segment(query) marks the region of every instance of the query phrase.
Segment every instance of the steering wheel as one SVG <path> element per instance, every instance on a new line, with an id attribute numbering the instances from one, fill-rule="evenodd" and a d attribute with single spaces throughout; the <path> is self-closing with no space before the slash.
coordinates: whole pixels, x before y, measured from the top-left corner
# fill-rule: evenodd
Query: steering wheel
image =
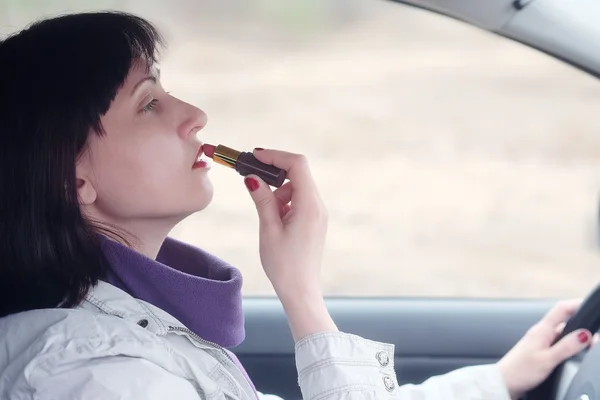
<path id="1" fill-rule="evenodd" d="M 572 379 L 569 384 L 570 375 L 564 369 L 568 361 L 564 362 L 556 368 L 542 384 L 527 393 L 525 400 L 600 400 L 600 346 L 594 346 L 584 357 Z M 595 334 L 600 328 L 600 283 L 584 301 L 577 312 L 569 319 L 563 331 L 559 336 L 556 341 L 560 340 L 566 335 L 578 329 L 586 329 Z M 566 383 L 569 385 L 565 395 L 559 398 L 559 388 Z"/>

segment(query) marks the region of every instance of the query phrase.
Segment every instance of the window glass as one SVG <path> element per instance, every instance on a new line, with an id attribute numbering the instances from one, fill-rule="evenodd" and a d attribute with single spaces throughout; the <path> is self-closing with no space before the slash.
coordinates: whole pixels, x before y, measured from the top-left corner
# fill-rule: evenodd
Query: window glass
<path id="1" fill-rule="evenodd" d="M 4 33 L 18 28 L 35 18 L 67 11 L 114 8 L 135 12 L 154 21 L 165 33 L 170 44 L 161 66 L 164 86 L 175 95 L 206 110 L 210 122 L 199 136 L 202 140 L 247 150 L 257 146 L 279 148 L 307 154 L 330 213 L 330 226 L 322 281 L 327 295 L 361 296 L 534 297 L 580 296 L 590 290 L 600 276 L 597 229 L 600 174 L 600 86 L 597 80 L 544 54 L 448 18 L 385 1 L 353 0 L 306 0 L 290 2 L 260 0 L 78 1 L 4 0 L 0 20 Z M 239 267 L 245 275 L 245 295 L 273 295 L 273 291 L 261 268 L 258 255 L 257 218 L 241 178 L 230 170 L 215 165 L 211 171 L 216 191 L 212 205 L 178 225 L 171 236 L 205 248 Z"/>

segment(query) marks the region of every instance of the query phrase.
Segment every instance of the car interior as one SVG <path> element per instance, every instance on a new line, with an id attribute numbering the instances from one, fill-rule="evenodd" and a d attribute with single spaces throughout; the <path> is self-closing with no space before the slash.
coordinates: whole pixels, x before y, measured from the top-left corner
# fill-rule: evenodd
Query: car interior
<path id="1" fill-rule="evenodd" d="M 360 296 L 327 295 L 327 305 L 340 330 L 353 333 L 370 339 L 394 344 L 396 374 L 399 384 L 420 383 L 431 377 L 462 367 L 496 362 L 519 340 L 526 331 L 546 313 L 556 300 L 553 296 L 542 298 L 479 298 Z M 600 2 L 589 0 L 395 0 L 374 0 L 392 4 L 399 9 L 409 7 L 459 21 L 549 56 L 595 78 L 600 78 Z M 245 296 L 246 338 L 243 344 L 233 349 L 260 392 L 278 395 L 287 400 L 301 399 L 294 356 L 294 344 L 282 306 L 277 297 L 266 295 Z M 526 396 L 530 400 L 600 400 L 600 380 L 597 376 L 600 366 L 600 345 L 566 363 L 553 374 L 544 385 Z M 588 300 L 568 325 L 565 333 L 584 327 L 596 332 L 600 327 L 600 289 L 596 288 L 589 293 L 579 293 Z M 387 280 L 374 264 L 369 269 L 379 280 Z M 535 288 L 536 281 L 529 281 L 530 286 Z"/>
<path id="2" fill-rule="evenodd" d="M 396 372 L 399 384 L 420 383 L 433 376 L 445 373 L 464 366 L 497 362 L 554 303 L 550 300 L 505 300 L 382 298 L 328 298 L 328 307 L 341 330 L 352 332 L 367 338 L 394 344 Z M 510 39 L 556 58 L 596 77 L 600 76 L 600 25 L 597 21 L 600 16 L 600 3 L 581 0 L 566 2 L 551 0 L 491 0 L 483 2 L 476 0 L 417 0 L 396 2 L 442 14 Z M 252 297 L 244 300 L 247 323 L 247 337 L 245 342 L 234 350 L 262 391 L 276 394 L 286 399 L 300 399 L 301 395 L 296 380 L 293 343 L 283 311 L 277 299 Z M 528 399 L 548 399 L 580 400 L 600 398 L 600 380 L 594 378 L 594 373 L 600 365 L 600 349 L 596 348 L 587 353 L 582 363 L 582 357 L 574 359 L 562 370 L 550 377 L 547 386 L 527 395 Z M 585 307 L 570 322 L 567 332 L 579 327 L 587 327 L 596 332 L 600 326 L 600 293 L 596 292 L 589 297 Z"/>

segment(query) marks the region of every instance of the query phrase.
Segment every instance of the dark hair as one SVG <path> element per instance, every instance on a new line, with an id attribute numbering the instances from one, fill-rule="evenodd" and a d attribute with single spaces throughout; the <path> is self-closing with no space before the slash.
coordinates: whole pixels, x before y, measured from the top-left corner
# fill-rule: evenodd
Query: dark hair
<path id="1" fill-rule="evenodd" d="M 36 22 L 27 28 L 0 41 L 0 317 L 26 310 L 76 306 L 94 284 L 105 276 L 109 266 L 101 251 L 98 236 L 99 232 L 110 233 L 110 229 L 87 220 L 80 210 L 76 186 L 75 171 L 77 159 L 86 149 L 88 134 L 104 135 L 100 119 L 106 112 L 135 62 L 142 61 L 149 66 L 155 62 L 163 42 L 156 28 L 140 17 L 120 12 L 95 12 L 65 15 Z"/>

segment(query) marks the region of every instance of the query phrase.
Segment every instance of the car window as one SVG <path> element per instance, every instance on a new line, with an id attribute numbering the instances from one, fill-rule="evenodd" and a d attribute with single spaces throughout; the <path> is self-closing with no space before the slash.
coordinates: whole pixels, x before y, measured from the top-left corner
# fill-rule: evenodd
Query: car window
<path id="1" fill-rule="evenodd" d="M 360 0 L 305 0 L 301 2 L 177 0 L 167 2 L 125 1 L 5 1 L 0 19 L 5 34 L 42 15 L 109 7 L 136 12 L 156 22 L 165 32 L 170 45 L 161 66 L 164 86 L 173 94 L 206 110 L 210 123 L 198 136 L 204 141 L 223 144 L 246 151 L 256 146 L 279 148 L 306 154 L 329 210 L 330 227 L 322 274 L 325 295 L 530 298 L 578 296 L 590 290 L 600 276 L 597 229 L 600 176 L 600 85 L 596 79 L 539 52 L 443 16 L 384 1 Z M 170 235 L 217 254 L 244 271 L 244 295 L 274 295 L 261 269 L 258 255 L 257 220 L 254 207 L 238 174 L 215 165 L 211 171 L 216 195 L 208 209 L 182 222 Z"/>

